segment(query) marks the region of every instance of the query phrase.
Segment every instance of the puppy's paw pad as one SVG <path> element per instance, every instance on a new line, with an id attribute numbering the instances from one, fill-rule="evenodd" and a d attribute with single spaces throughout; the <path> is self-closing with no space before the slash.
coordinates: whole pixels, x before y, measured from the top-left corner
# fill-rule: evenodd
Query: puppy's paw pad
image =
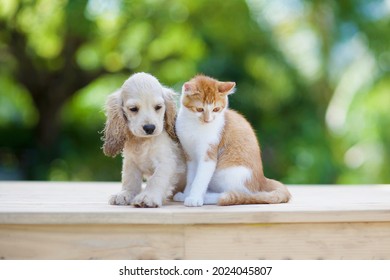
<path id="1" fill-rule="evenodd" d="M 142 193 L 137 196 L 134 199 L 132 203 L 135 207 L 146 208 L 154 208 L 161 207 L 162 203 L 162 200 L 154 197 L 151 195 L 147 193 Z"/>
<path id="2" fill-rule="evenodd" d="M 200 197 L 186 197 L 184 201 L 184 205 L 188 207 L 199 207 L 203 205 L 204 203 L 203 199 Z"/>
<path id="3" fill-rule="evenodd" d="M 130 205 L 135 195 L 131 192 L 127 191 L 122 191 L 112 196 L 111 196 L 109 200 L 109 204 L 112 205 Z"/>
<path id="4" fill-rule="evenodd" d="M 174 201 L 179 202 L 184 202 L 184 201 L 186 197 L 183 192 L 179 192 L 175 194 L 173 198 Z"/>

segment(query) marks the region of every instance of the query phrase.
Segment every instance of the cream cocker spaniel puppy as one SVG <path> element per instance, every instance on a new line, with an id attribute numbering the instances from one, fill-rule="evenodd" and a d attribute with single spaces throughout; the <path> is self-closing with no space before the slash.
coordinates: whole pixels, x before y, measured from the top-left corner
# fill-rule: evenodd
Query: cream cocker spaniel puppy
<path id="1" fill-rule="evenodd" d="M 114 157 L 122 151 L 123 157 L 122 180 L 122 190 L 110 198 L 109 203 L 113 205 L 133 205 L 139 207 L 160 207 L 166 198 L 176 191 L 185 188 L 185 166 L 184 155 L 175 133 L 176 106 L 173 97 L 175 93 L 171 90 L 162 86 L 155 77 L 146 73 L 136 73 L 126 80 L 121 89 L 108 96 L 105 109 L 107 118 L 104 130 L 104 141 L 103 150 L 105 155 Z M 142 186 L 144 177 L 148 178 L 144 190 Z"/>

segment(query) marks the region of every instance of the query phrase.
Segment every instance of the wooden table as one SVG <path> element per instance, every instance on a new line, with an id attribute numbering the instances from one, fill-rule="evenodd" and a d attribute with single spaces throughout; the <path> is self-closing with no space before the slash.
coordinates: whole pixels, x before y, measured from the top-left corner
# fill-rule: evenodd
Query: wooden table
<path id="1" fill-rule="evenodd" d="M 289 203 L 276 205 L 246 205 L 222 207 L 216 206 L 207 206 L 196 208 L 188 208 L 179 203 L 171 202 L 161 208 L 155 209 L 143 209 L 126 206 L 112 206 L 107 203 L 109 196 L 120 190 L 120 183 L 84 182 L 63 183 L 59 182 L 12 182 L 2 181 L 0 185 L 0 259 L 390 259 L 390 185 L 338 186 L 312 185 L 304 186 L 289 186 L 294 199 Z"/>

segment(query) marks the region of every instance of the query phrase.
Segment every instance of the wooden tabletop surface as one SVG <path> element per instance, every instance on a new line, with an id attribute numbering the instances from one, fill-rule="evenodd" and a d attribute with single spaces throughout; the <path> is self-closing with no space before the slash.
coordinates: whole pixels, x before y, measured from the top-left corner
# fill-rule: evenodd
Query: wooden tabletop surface
<path id="1" fill-rule="evenodd" d="M 219 206 L 206 206 L 194 208 L 188 208 L 179 203 L 169 202 L 161 208 L 143 209 L 130 206 L 112 206 L 107 203 L 109 196 L 119 191 L 121 187 L 120 182 L 50 182 L 0 181 L 0 224 L 166 224 L 244 224 L 277 223 L 372 222 L 390 222 L 390 185 L 288 185 L 293 197 L 292 201 L 286 204 L 270 205 L 244 205 L 223 207 Z"/>

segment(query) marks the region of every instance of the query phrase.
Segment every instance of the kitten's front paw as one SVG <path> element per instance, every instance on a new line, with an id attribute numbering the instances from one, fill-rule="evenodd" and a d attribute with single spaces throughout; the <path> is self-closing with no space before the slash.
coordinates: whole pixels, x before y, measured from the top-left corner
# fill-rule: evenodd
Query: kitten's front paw
<path id="1" fill-rule="evenodd" d="M 201 197 L 194 197 L 188 196 L 190 197 L 185 198 L 184 203 L 185 206 L 190 207 L 199 207 L 203 205 L 204 203 L 203 198 Z"/>
<path id="2" fill-rule="evenodd" d="M 179 202 L 184 202 L 184 201 L 186 197 L 183 192 L 179 192 L 175 194 L 173 198 L 174 201 Z"/>
<path id="3" fill-rule="evenodd" d="M 161 207 L 162 205 L 162 198 L 152 194 L 153 193 L 147 192 L 143 192 L 141 193 L 135 197 L 132 203 L 135 207 L 148 208 L 154 208 Z"/>
<path id="4" fill-rule="evenodd" d="M 116 194 L 111 196 L 109 200 L 109 204 L 112 205 L 129 205 L 131 204 L 133 199 L 135 196 L 136 195 L 132 192 L 125 190 L 123 190 Z"/>

